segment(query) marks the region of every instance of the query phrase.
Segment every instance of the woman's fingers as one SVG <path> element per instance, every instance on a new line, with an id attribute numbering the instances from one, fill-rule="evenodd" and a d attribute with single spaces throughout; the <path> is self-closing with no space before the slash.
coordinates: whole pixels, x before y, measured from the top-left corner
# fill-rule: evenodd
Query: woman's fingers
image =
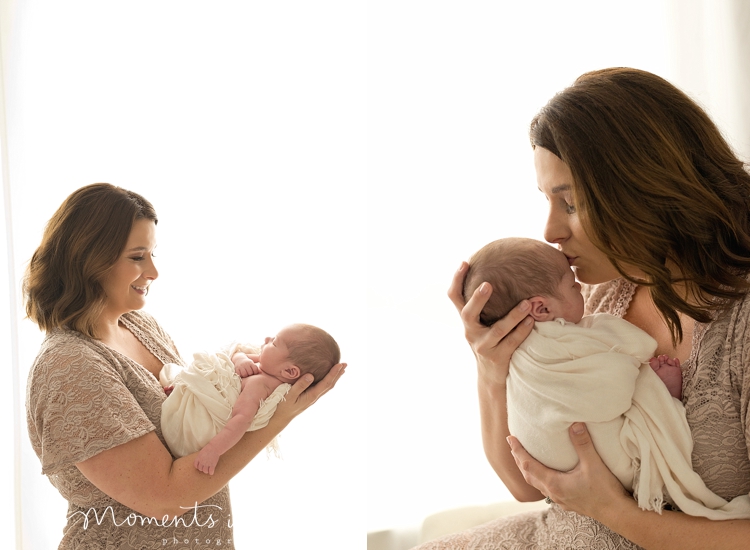
<path id="1" fill-rule="evenodd" d="M 467 262 L 462 262 L 459 268 L 454 275 L 448 291 L 448 296 L 456 308 L 460 313 L 464 307 L 465 303 L 463 295 L 463 288 L 464 282 L 468 268 Z"/>
<path id="2" fill-rule="evenodd" d="M 603 462 L 595 447 L 584 423 L 573 423 L 569 430 L 570 438 L 580 461 L 577 466 L 568 472 L 561 472 L 548 468 L 533 458 L 513 436 L 508 436 L 508 442 L 517 465 L 527 483 L 535 488 L 565 509 L 594 517 L 610 506 L 616 505 L 621 498 L 631 498 L 620 482 Z"/>
<path id="3" fill-rule="evenodd" d="M 584 462 L 597 461 L 601 462 L 601 459 L 594 446 L 589 433 L 584 423 L 578 422 L 572 424 L 569 429 L 569 435 L 580 461 Z"/>
<path id="4" fill-rule="evenodd" d="M 531 456 L 514 436 L 510 436 L 506 439 L 511 448 L 511 452 L 517 466 L 528 484 L 534 487 L 541 492 L 545 496 L 549 494 L 546 484 L 544 481 L 548 476 L 555 473 L 559 473 L 546 467 Z"/>
<path id="5" fill-rule="evenodd" d="M 303 396 L 307 396 L 312 400 L 311 404 L 315 402 L 321 396 L 333 388 L 338 380 L 345 372 L 347 365 L 346 363 L 341 363 L 333 366 L 326 376 L 313 387 L 304 392 Z"/>
<path id="6" fill-rule="evenodd" d="M 288 402 L 296 403 L 300 408 L 300 412 L 314 403 L 321 396 L 333 388 L 340 377 L 344 374 L 347 364 L 341 363 L 333 366 L 327 375 L 314 386 L 310 387 L 313 379 L 312 375 L 305 375 L 298 380 L 292 387 L 287 394 L 286 398 Z"/>
<path id="7" fill-rule="evenodd" d="M 529 317 L 530 303 L 525 299 L 515 307 L 504 317 L 487 329 L 473 333 L 474 339 L 469 342 L 473 342 L 475 351 L 480 355 L 490 354 L 500 343 L 506 351 L 502 355 L 504 360 L 509 358 L 518 346 L 529 334 L 533 327 L 533 318 Z M 467 340 L 469 337 L 469 330 L 467 326 Z"/>
<path id="8" fill-rule="evenodd" d="M 474 292 L 468 301 L 464 301 L 463 287 L 468 267 L 467 262 L 462 262 L 459 268 L 454 275 L 451 285 L 448 291 L 448 295 L 454 305 L 459 312 L 466 328 L 466 336 L 470 343 L 474 341 L 475 333 L 481 332 L 488 335 L 488 339 L 496 344 L 512 331 L 528 314 L 530 310 L 530 303 L 526 300 L 522 301 L 502 319 L 495 323 L 489 331 L 479 321 L 481 312 L 492 295 L 493 289 L 489 283 L 483 282 Z M 520 341 L 528 335 L 530 328 L 526 332 L 523 328 L 520 332 L 524 335 Z"/>
<path id="9" fill-rule="evenodd" d="M 529 315 L 531 308 L 527 299 L 523 301 L 515 307 L 503 318 L 499 320 L 489 328 L 480 322 L 480 314 L 492 295 L 493 289 L 489 283 L 483 281 L 468 300 L 464 301 L 463 288 L 469 264 L 463 262 L 455 273 L 447 295 L 459 312 L 465 329 L 465 337 L 476 356 L 481 369 L 485 369 L 485 373 L 503 381 L 507 373 L 509 359 L 520 344 L 529 334 L 533 327 L 533 320 Z"/>
<path id="10" fill-rule="evenodd" d="M 492 293 L 492 288 L 489 283 L 483 282 L 474 292 L 461 311 L 461 317 L 468 331 L 472 328 L 479 327 L 484 328 L 481 324 L 479 319 L 482 310 L 487 303 Z"/>

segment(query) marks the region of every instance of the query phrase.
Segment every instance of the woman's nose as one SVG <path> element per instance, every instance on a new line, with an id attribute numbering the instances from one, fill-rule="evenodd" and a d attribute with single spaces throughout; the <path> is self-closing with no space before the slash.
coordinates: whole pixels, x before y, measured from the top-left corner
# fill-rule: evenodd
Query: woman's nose
<path id="1" fill-rule="evenodd" d="M 570 235 L 569 229 L 562 219 L 551 211 L 548 216 L 544 230 L 544 237 L 546 241 L 552 244 L 558 244 L 567 239 Z"/>
<path id="2" fill-rule="evenodd" d="M 145 272 L 144 271 L 144 276 L 148 279 L 153 280 L 157 278 L 158 276 L 158 271 L 152 258 L 150 261 L 148 266 Z"/>

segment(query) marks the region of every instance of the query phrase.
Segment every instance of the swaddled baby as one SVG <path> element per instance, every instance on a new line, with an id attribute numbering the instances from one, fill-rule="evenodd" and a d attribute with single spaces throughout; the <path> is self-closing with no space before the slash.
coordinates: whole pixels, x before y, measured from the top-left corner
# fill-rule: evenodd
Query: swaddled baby
<path id="1" fill-rule="evenodd" d="M 183 456 L 199 451 L 194 463 L 196 468 L 207 474 L 213 474 L 220 456 L 237 443 L 245 432 L 259 429 L 267 425 L 277 406 L 294 382 L 301 376 L 309 373 L 314 376 L 313 384 L 321 380 L 340 359 L 340 350 L 334 339 L 322 329 L 310 325 L 296 324 L 284 328 L 274 337 L 267 337 L 260 349 L 235 344 L 227 351 L 214 354 L 195 353 L 193 363 L 183 370 L 177 365 L 167 364 L 161 372 L 161 381 L 169 395 L 162 405 L 161 428 L 166 442 L 175 456 Z"/>
<path id="2" fill-rule="evenodd" d="M 564 254 L 547 244 L 530 239 L 510 238 L 491 242 L 472 257 L 465 282 L 464 295 L 468 299 L 482 282 L 490 282 L 493 292 L 480 317 L 482 323 L 489 327 L 521 301 L 529 300 L 535 328 L 512 355 L 507 381 L 508 428 L 530 454 L 550 468 L 568 472 L 577 465 L 578 457 L 567 432 L 573 422 L 585 422 L 597 451 L 605 463 L 627 489 L 633 492 L 641 509 L 662 511 L 665 490 L 669 499 L 685 513 L 716 519 L 750 518 L 750 497 L 743 495 L 729 502 L 711 492 L 692 468 L 691 456 L 693 441 L 681 401 L 681 374 L 679 361 L 653 356 L 657 344 L 648 334 L 621 318 L 606 314 L 584 316 L 584 303 L 581 288 Z"/>

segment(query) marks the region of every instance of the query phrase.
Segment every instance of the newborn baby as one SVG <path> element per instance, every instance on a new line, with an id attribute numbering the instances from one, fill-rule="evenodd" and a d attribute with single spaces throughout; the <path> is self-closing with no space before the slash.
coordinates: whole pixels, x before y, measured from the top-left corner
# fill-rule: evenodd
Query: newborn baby
<path id="1" fill-rule="evenodd" d="M 260 351 L 248 346 L 234 345 L 227 351 L 214 354 L 198 353 L 194 355 L 194 362 L 184 370 L 173 364 L 165 365 L 161 375 L 162 385 L 171 390 L 162 407 L 161 428 L 164 437 L 174 456 L 185 456 L 199 450 L 193 465 L 206 474 L 213 474 L 220 456 L 237 443 L 245 432 L 259 429 L 266 426 L 277 406 L 291 386 L 301 376 L 310 372 L 314 377 L 313 384 L 321 380 L 340 359 L 340 350 L 334 339 L 322 329 L 309 325 L 295 324 L 284 328 L 274 337 L 267 337 Z"/>

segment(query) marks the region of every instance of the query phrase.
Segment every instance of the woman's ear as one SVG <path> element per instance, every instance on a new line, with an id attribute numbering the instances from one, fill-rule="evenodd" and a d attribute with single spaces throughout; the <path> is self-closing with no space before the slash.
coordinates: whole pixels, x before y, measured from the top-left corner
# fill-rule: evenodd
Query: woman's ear
<path id="1" fill-rule="evenodd" d="M 290 380 L 295 380 L 299 378 L 301 374 L 301 370 L 295 365 L 291 364 L 287 364 L 282 370 L 283 375 Z"/>
<path id="2" fill-rule="evenodd" d="M 549 298 L 542 296 L 536 296 L 529 299 L 531 306 L 530 314 L 535 321 L 549 321 L 553 320 L 552 315 L 549 309 Z"/>

